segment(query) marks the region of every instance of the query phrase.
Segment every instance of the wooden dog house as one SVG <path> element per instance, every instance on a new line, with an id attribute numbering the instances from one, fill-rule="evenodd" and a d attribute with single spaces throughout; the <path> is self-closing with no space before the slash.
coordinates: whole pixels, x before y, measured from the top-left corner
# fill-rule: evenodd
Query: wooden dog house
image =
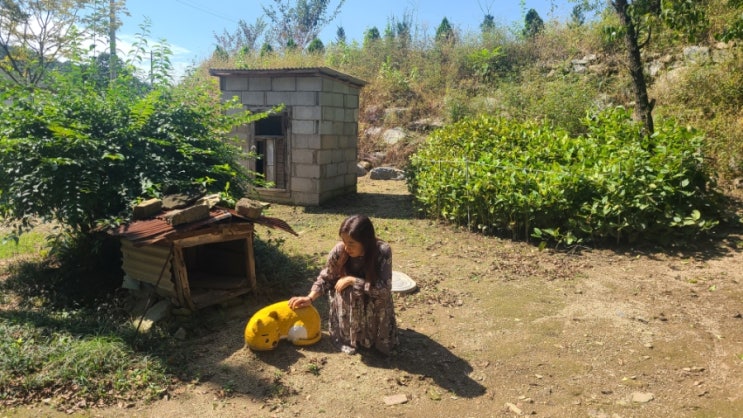
<path id="1" fill-rule="evenodd" d="M 118 228 L 113 234 L 120 237 L 122 256 L 122 267 L 127 282 L 152 286 L 157 294 L 170 299 L 174 305 L 195 310 L 224 301 L 249 292 L 256 288 L 256 277 L 253 241 L 255 224 L 283 230 L 296 235 L 290 226 L 280 219 L 261 216 L 255 219 L 247 218 L 230 209 L 216 207 L 209 210 L 208 217 L 192 222 L 174 226 L 168 220 L 167 213 L 163 212 L 154 218 L 135 221 Z"/>

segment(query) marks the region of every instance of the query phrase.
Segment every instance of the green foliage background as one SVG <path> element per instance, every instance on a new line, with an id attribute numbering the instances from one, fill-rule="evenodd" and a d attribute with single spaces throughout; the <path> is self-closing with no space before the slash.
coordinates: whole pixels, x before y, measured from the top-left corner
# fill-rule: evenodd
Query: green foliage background
<path id="1" fill-rule="evenodd" d="M 248 172 L 239 163 L 240 149 L 227 134 L 233 125 L 249 122 L 257 116 L 228 111 L 235 103 L 220 104 L 202 90 L 155 88 L 141 94 L 130 89 L 128 83 L 113 83 L 102 91 L 76 81 L 73 73 L 57 77 L 53 90 L 39 89 L 29 92 L 20 88 L 7 90 L 0 99 L 0 163 L 5 175 L 0 178 L 0 214 L 7 218 L 39 217 L 57 221 L 83 233 L 90 231 L 102 220 L 126 217 L 130 205 L 138 198 L 156 196 L 164 191 L 197 189 L 213 192 L 227 191 L 238 196 L 246 195 L 249 182 Z"/>

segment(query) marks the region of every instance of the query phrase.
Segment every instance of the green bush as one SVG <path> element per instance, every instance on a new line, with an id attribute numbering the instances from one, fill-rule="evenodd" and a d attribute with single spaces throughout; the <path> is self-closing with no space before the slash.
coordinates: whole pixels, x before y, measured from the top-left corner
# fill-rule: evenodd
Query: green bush
<path id="1" fill-rule="evenodd" d="M 214 192 L 228 189 L 239 196 L 248 186 L 248 172 L 239 165 L 240 151 L 228 138 L 229 129 L 235 124 L 248 119 L 239 113 L 227 114 L 228 105 L 220 105 L 198 91 L 180 91 L 164 88 L 141 94 L 115 83 L 103 92 L 80 83 L 71 75 L 61 78 L 50 90 L 25 91 L 18 89 L 9 89 L 0 96 L 0 166 L 4 172 L 0 176 L 0 218 L 21 219 L 32 216 L 55 220 L 78 231 L 85 232 L 92 230 L 100 220 L 121 216 L 135 199 L 159 194 L 169 188 L 181 190 L 199 188 Z"/>
<path id="2" fill-rule="evenodd" d="M 428 216 L 441 218 L 489 233 L 509 231 L 516 237 L 533 237 L 570 244 L 583 240 L 601 241 L 612 239 L 620 242 L 641 239 L 659 241 L 674 236 L 691 236 L 714 227 L 718 223 L 722 204 L 705 172 L 700 151 L 702 139 L 695 131 L 680 126 L 670 120 L 660 122 L 654 135 L 645 138 L 627 110 L 617 107 L 585 119 L 587 135 L 575 137 L 547 125 L 485 116 L 465 119 L 435 132 L 411 159 L 409 170 L 409 186 L 421 211 Z"/>

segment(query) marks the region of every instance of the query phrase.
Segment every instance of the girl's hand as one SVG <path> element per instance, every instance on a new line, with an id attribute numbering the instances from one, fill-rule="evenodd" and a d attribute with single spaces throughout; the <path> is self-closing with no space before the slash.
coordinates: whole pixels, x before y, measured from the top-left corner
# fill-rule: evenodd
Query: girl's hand
<path id="1" fill-rule="evenodd" d="M 355 277 L 350 276 L 346 276 L 341 278 L 336 282 L 335 287 L 336 292 L 340 292 L 346 288 L 346 287 L 351 286 L 355 283 L 356 279 Z"/>
<path id="2" fill-rule="evenodd" d="M 288 303 L 290 308 L 295 309 L 301 308 L 303 307 L 310 306 L 312 303 L 312 299 L 308 296 L 300 296 L 296 297 L 293 297 L 289 299 Z"/>

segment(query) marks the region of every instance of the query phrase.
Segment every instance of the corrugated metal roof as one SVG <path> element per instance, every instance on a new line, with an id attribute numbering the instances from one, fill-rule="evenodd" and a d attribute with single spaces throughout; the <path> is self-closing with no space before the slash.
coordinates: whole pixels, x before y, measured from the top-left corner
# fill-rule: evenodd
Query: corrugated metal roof
<path id="1" fill-rule="evenodd" d="M 213 76 L 252 75 L 253 76 L 280 76 L 284 75 L 305 76 L 311 75 L 318 76 L 325 76 L 341 80 L 361 87 L 365 86 L 367 82 L 363 80 L 327 67 L 296 67 L 294 68 L 255 69 L 210 69 L 209 74 Z"/>
<path id="2" fill-rule="evenodd" d="M 169 240 L 182 234 L 205 229 L 213 225 L 229 223 L 250 223 L 263 225 L 272 228 L 280 229 L 295 235 L 299 235 L 282 219 L 262 216 L 254 219 L 242 216 L 232 209 L 216 207 L 211 209 L 207 218 L 189 223 L 175 226 L 171 225 L 166 219 L 169 212 L 163 212 L 154 218 L 136 221 L 123 225 L 111 231 L 113 235 L 122 237 L 137 245 L 146 245 Z"/>

